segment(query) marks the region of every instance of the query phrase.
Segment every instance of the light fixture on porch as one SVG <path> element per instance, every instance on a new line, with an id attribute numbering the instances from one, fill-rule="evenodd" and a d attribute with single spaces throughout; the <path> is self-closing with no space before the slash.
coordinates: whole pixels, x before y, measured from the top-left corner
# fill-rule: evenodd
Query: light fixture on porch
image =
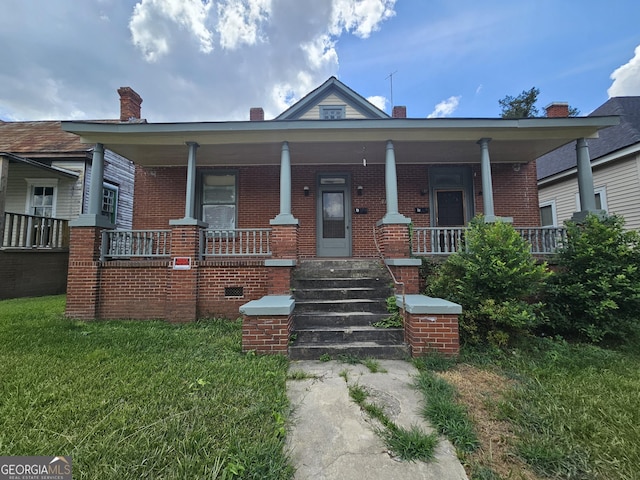
<path id="1" fill-rule="evenodd" d="M 309 196 L 310 192 L 310 188 L 308 186 L 304 186 L 303 188 L 304 194 L 305 197 Z"/>
<path id="2" fill-rule="evenodd" d="M 518 163 L 514 163 L 512 166 L 513 171 L 516 172 L 520 171 L 521 165 Z"/>
<path id="3" fill-rule="evenodd" d="M 366 146 L 363 145 L 363 154 L 362 152 L 363 159 L 362 157 L 363 166 L 365 167 L 367 166 L 366 153 Z"/>
<path id="4" fill-rule="evenodd" d="M 421 189 L 420 191 L 420 195 L 423 196 L 424 196 L 428 193 L 427 189 Z"/>
<path id="5" fill-rule="evenodd" d="M 357 194 L 358 196 L 362 196 L 363 194 L 363 187 L 364 186 L 361 185 L 357 186 Z"/>

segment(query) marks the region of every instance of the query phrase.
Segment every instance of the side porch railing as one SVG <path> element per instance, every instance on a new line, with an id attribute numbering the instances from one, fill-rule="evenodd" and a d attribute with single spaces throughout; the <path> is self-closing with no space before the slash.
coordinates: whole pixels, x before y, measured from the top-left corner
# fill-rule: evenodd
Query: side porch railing
<path id="1" fill-rule="evenodd" d="M 171 230 L 103 230 L 101 244 L 101 261 L 110 260 L 140 258 L 165 258 L 171 256 Z M 271 256 L 271 228 L 259 228 L 257 229 L 239 229 L 227 230 L 205 229 L 200 231 L 199 248 L 200 258 L 221 257 L 239 257 L 243 256 L 254 257 L 258 256 L 262 257 Z"/>
<path id="2" fill-rule="evenodd" d="M 265 256 L 271 256 L 271 228 L 258 228 L 256 229 L 234 229 L 230 230 L 208 229 L 201 231 L 201 258 L 214 257 Z"/>
<path id="3" fill-rule="evenodd" d="M 69 220 L 56 218 L 5 212 L 4 217 L 3 229 L 0 233 L 0 247 L 5 248 L 32 249 L 61 249 L 69 247 Z"/>
<path id="4" fill-rule="evenodd" d="M 447 255 L 463 251 L 465 247 L 464 237 L 467 227 L 413 227 L 411 253 L 416 256 Z M 516 227 L 515 230 L 531 245 L 531 253 L 535 255 L 549 255 L 555 253 L 559 247 L 566 239 L 566 229 L 559 227 Z"/>
<path id="5" fill-rule="evenodd" d="M 170 230 L 103 230 L 102 234 L 101 251 L 101 261 L 108 260 L 140 258 L 161 258 L 170 256 Z"/>

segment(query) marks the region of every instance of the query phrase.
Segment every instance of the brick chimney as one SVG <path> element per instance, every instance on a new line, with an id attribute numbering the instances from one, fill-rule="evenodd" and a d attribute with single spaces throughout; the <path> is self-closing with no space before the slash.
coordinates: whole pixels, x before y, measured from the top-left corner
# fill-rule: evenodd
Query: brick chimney
<path id="1" fill-rule="evenodd" d="M 406 106 L 394 106 L 392 110 L 392 118 L 407 118 L 406 110 Z"/>
<path id="2" fill-rule="evenodd" d="M 569 117 L 569 107 L 568 103 L 562 102 L 554 102 L 545 107 L 546 113 L 546 117 L 553 118 Z"/>
<path id="3" fill-rule="evenodd" d="M 129 87 L 122 87 L 118 89 L 118 93 L 120 96 L 120 122 L 127 122 L 133 119 L 137 120 L 141 119 L 141 107 L 142 99 L 139 94 Z"/>
<path id="4" fill-rule="evenodd" d="M 264 112 L 263 108 L 259 107 L 254 107 L 250 109 L 250 121 L 264 121 Z"/>

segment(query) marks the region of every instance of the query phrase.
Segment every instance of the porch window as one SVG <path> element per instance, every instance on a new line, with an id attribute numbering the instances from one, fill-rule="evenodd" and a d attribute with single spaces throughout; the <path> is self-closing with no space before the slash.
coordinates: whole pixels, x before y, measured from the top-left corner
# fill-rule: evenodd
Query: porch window
<path id="1" fill-rule="evenodd" d="M 43 217 L 55 217 L 56 211 L 55 212 L 57 189 L 57 179 L 26 179 L 28 186 L 27 193 L 28 191 L 25 214 Z"/>
<path id="2" fill-rule="evenodd" d="M 237 173 L 233 172 L 222 172 L 218 173 L 204 173 L 202 176 L 201 195 L 202 203 L 202 220 L 207 223 L 211 229 L 222 230 L 231 230 L 236 228 L 237 210 Z"/>
<path id="3" fill-rule="evenodd" d="M 320 118 L 326 120 L 345 119 L 345 106 L 331 106 L 327 105 L 325 106 L 320 106 Z"/>
<path id="4" fill-rule="evenodd" d="M 103 187 L 102 215 L 108 218 L 112 224 L 116 224 L 117 211 L 118 191 L 118 187 L 110 184 L 105 184 Z"/>
<path id="5" fill-rule="evenodd" d="M 555 201 L 551 201 L 540 204 L 540 214 L 541 226 L 557 226 L 557 218 Z"/>

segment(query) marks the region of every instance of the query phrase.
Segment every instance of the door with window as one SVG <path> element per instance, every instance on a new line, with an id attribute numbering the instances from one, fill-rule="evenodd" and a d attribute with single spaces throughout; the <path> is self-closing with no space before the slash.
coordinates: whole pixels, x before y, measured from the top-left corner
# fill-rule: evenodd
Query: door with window
<path id="1" fill-rule="evenodd" d="M 324 175 L 319 178 L 317 192 L 317 237 L 317 257 L 351 257 L 351 205 L 349 179 L 347 175 Z"/>

